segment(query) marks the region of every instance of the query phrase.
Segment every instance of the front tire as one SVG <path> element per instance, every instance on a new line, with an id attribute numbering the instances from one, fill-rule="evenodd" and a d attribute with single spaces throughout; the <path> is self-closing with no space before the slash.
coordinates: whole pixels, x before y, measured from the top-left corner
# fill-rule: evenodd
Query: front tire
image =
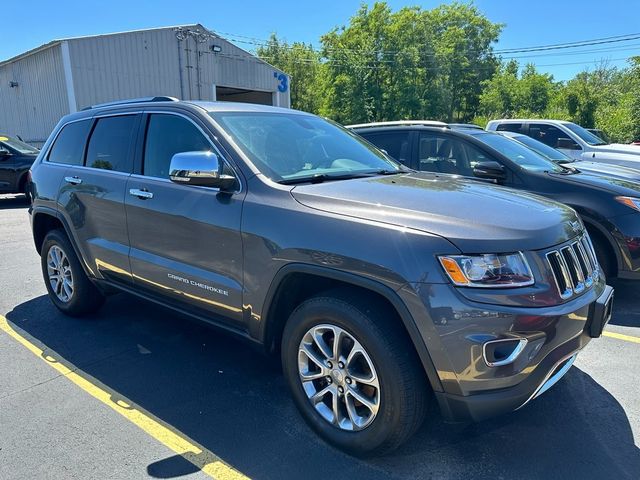
<path id="1" fill-rule="evenodd" d="M 60 230 L 52 230 L 45 237 L 41 251 L 41 265 L 44 279 L 50 299 L 59 310 L 70 316 L 83 316 L 99 310 L 105 301 L 105 297 L 87 277 L 67 236 Z"/>
<path id="2" fill-rule="evenodd" d="M 356 294 L 348 296 L 339 291 L 306 300 L 294 311 L 286 325 L 283 335 L 281 355 L 284 373 L 296 405 L 307 422 L 323 439 L 341 449 L 356 455 L 382 454 L 393 450 L 409 438 L 422 425 L 429 397 L 425 374 L 401 322 L 386 305 Z"/>

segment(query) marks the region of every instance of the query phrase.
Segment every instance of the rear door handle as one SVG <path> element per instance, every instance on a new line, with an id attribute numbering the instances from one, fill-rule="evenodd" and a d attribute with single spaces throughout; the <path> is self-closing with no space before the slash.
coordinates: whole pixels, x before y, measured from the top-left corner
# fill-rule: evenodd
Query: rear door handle
<path id="1" fill-rule="evenodd" d="M 152 199 L 153 197 L 153 193 L 143 189 L 129 189 L 129 194 L 136 197 L 140 199 Z"/>
<path id="2" fill-rule="evenodd" d="M 73 185 L 77 185 L 82 183 L 82 179 L 77 176 L 68 176 L 64 178 L 65 182 L 66 182 Z"/>

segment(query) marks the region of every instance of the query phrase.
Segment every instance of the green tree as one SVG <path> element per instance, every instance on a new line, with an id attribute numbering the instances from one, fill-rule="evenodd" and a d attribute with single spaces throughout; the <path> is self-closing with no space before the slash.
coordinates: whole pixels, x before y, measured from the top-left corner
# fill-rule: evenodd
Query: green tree
<path id="1" fill-rule="evenodd" d="M 321 65 L 319 52 L 313 49 L 312 45 L 296 42 L 289 44 L 285 41 L 279 40 L 276 35 L 272 34 L 267 44 L 257 49 L 257 55 L 277 68 L 290 75 L 290 91 L 292 108 L 315 113 L 319 111 L 321 99 L 317 91 L 319 86 Z"/>

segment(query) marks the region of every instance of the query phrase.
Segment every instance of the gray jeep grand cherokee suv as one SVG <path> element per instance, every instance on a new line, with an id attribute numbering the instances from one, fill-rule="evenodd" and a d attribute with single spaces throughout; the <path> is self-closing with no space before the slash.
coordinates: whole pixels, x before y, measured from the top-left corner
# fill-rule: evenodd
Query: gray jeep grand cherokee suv
<path id="1" fill-rule="evenodd" d="M 159 98 L 92 108 L 61 119 L 32 168 L 31 222 L 47 288 L 53 304 L 68 315 L 83 315 L 99 309 L 109 291 L 124 290 L 228 330 L 281 357 L 284 374 L 302 416 L 327 441 L 354 454 L 389 451 L 407 439 L 421 425 L 429 400 L 435 397 L 446 420 L 477 420 L 521 407 L 558 381 L 590 338 L 599 336 L 610 315 L 613 290 L 604 283 L 587 232 L 572 209 L 541 197 L 445 175 L 409 171 L 354 134 L 331 122 L 303 112 L 247 104 L 188 102 Z"/>

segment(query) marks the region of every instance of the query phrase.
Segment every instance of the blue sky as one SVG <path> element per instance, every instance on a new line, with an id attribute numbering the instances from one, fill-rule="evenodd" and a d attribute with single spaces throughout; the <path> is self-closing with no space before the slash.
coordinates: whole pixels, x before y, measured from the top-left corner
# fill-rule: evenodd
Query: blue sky
<path id="1" fill-rule="evenodd" d="M 345 25 L 361 3 L 373 3 L 356 0 L 281 0 L 269 1 L 237 0 L 230 1 L 200 0 L 179 1 L 173 0 L 111 0 L 105 1 L 51 0 L 3 0 L 1 9 L 3 22 L 0 31 L 0 59 L 5 59 L 54 39 L 67 37 L 189 23 L 200 23 L 213 30 L 264 39 L 273 31 L 290 41 L 298 40 L 317 44 L 320 36 L 335 26 Z M 639 1 L 609 0 L 605 2 L 592 0 L 538 0 L 534 2 L 514 0 L 478 0 L 474 3 L 492 21 L 506 24 L 496 48 L 503 49 L 577 41 L 640 32 L 638 14 Z M 624 58 L 640 54 L 640 40 L 617 44 L 586 48 L 590 53 L 569 55 L 573 50 L 560 51 L 555 54 L 521 59 L 521 62 L 531 61 L 539 66 L 539 70 L 551 73 L 559 80 L 566 80 L 585 68 L 593 68 L 595 60 L 608 59 L 610 65 L 625 66 Z M 389 0 L 393 9 L 418 4 L 424 8 L 431 8 L 445 2 L 433 1 Z M 251 45 L 237 43 L 242 47 L 250 49 Z M 607 51 L 593 52 L 599 48 Z"/>

